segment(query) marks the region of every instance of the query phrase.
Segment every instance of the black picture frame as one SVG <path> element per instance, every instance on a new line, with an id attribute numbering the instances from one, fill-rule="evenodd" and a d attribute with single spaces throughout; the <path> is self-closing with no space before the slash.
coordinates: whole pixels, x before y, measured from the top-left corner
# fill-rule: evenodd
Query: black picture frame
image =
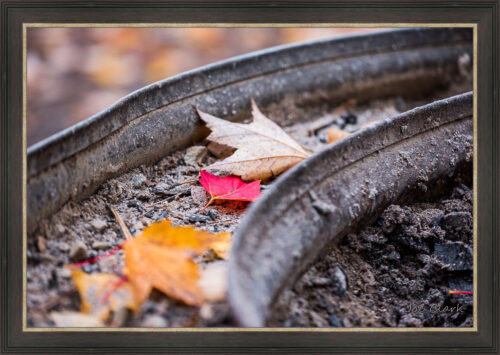
<path id="1" fill-rule="evenodd" d="M 1 0 L 1 124 L 0 128 L 1 266 L 0 314 L 1 320 L 1 353 L 54 353 L 93 352 L 123 353 L 174 352 L 282 352 L 286 353 L 325 352 L 435 353 L 452 351 L 466 353 L 499 352 L 499 303 L 500 209 L 500 182 L 499 55 L 499 26 L 500 0 L 472 1 L 424 1 L 266 1 L 119 1 L 43 1 Z M 478 241 L 477 262 L 477 330 L 440 332 L 419 330 L 374 332 L 370 331 L 315 332 L 279 331 L 261 331 L 249 329 L 237 329 L 223 332 L 210 330 L 157 332 L 145 331 L 35 332 L 23 332 L 22 315 L 23 293 L 23 171 L 25 141 L 23 123 L 23 76 L 22 35 L 23 23 L 165 23 L 169 22 L 194 23 L 470 23 L 477 24 L 477 142 L 477 220 Z"/>

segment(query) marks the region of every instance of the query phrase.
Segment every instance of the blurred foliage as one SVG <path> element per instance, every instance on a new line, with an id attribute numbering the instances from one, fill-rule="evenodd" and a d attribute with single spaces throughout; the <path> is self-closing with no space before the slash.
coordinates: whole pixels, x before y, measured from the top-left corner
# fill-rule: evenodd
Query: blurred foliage
<path id="1" fill-rule="evenodd" d="M 355 32 L 364 32 L 376 30 L 367 28 L 29 28 L 27 35 L 27 97 L 28 101 L 27 114 L 28 145 L 35 143 L 100 111 L 127 94 L 145 85 L 200 66 L 233 56 L 276 45 L 333 36 Z"/>

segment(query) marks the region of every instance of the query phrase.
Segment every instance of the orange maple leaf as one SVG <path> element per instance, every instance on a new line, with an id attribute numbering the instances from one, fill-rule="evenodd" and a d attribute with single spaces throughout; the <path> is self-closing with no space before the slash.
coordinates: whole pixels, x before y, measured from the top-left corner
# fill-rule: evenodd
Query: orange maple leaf
<path id="1" fill-rule="evenodd" d="M 125 264 L 124 273 L 127 277 L 132 288 L 136 305 L 142 304 L 154 288 L 173 298 L 180 300 L 189 305 L 200 306 L 204 301 L 204 296 L 198 283 L 200 277 L 197 264 L 191 259 L 209 249 L 213 249 L 222 257 L 226 257 L 230 242 L 230 233 L 224 233 L 214 234 L 189 227 L 172 227 L 170 221 L 166 220 L 154 224 L 145 229 L 142 234 L 125 242 L 123 248 L 125 252 Z"/>

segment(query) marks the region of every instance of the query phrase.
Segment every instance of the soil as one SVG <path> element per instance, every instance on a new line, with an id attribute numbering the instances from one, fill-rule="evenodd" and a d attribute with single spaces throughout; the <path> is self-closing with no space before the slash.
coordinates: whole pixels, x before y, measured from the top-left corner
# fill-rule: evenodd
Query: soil
<path id="1" fill-rule="evenodd" d="M 334 315 L 343 326 L 465 326 L 471 322 L 472 302 L 469 296 L 446 296 L 447 288 L 466 290 L 472 286 L 472 265 L 462 266 L 463 270 L 452 270 L 444 256 L 440 259 L 439 249 L 447 253 L 451 247 L 468 256 L 471 251 L 472 236 L 470 215 L 462 214 L 459 226 L 463 231 L 448 231 L 446 222 L 435 222 L 453 220 L 449 213 L 472 213 L 472 192 L 466 186 L 459 185 L 447 200 L 408 206 L 392 206 L 385 211 L 378 223 L 355 235 L 348 235 L 340 246 L 311 269 L 297 284 L 293 290 L 286 291 L 278 302 L 270 324 L 280 326 L 327 326 Z M 49 327 L 55 325 L 51 312 L 79 311 L 80 299 L 66 264 L 99 255 L 124 242 L 124 237 L 109 208 L 116 210 L 125 221 L 132 234 L 137 235 L 148 225 L 167 218 L 175 225 L 190 225 L 213 232 L 234 232 L 249 203 L 233 202 L 218 203 L 197 214 L 208 200 L 206 193 L 196 180 L 200 169 L 217 160 L 217 150 L 203 142 L 197 146 L 178 151 L 151 165 L 145 165 L 104 183 L 98 191 L 84 201 L 67 203 L 57 213 L 41 222 L 37 231 L 28 237 L 27 260 L 27 323 L 29 327 Z M 327 144 L 327 132 L 332 126 L 352 133 L 365 124 L 386 118 L 428 102 L 470 90 L 470 81 L 466 80 L 421 99 L 393 97 L 362 103 L 349 102 L 317 119 L 284 128 L 290 135 L 307 148 L 315 150 Z M 226 302 L 211 302 L 200 308 L 185 306 L 156 291 L 137 313 L 117 312 L 108 325 L 131 327 L 187 327 L 231 325 Z M 464 305 L 465 311 L 448 315 L 441 313 L 424 316 L 417 312 L 404 312 L 411 305 L 427 305 Z M 84 266 L 84 272 L 119 272 L 123 266 L 123 251 L 96 264 Z M 349 286 L 343 296 L 332 294 L 332 285 L 328 283 L 337 264 L 345 270 Z M 201 267 L 215 263 L 225 266 L 226 261 L 216 260 L 208 255 L 202 258 Z M 263 185 L 263 194 L 272 182 Z"/>
<path id="2" fill-rule="evenodd" d="M 472 247 L 473 241 L 472 216 L 473 196 L 471 188 L 458 182 L 451 193 L 437 200 L 406 205 L 391 205 L 382 214 L 376 222 L 355 234 L 349 234 L 322 259 L 306 272 L 292 289 L 284 291 L 276 303 L 269 321 L 269 326 L 301 327 L 473 327 L 473 303 L 471 295 L 449 295 L 448 290 L 473 291 L 473 266 Z"/>

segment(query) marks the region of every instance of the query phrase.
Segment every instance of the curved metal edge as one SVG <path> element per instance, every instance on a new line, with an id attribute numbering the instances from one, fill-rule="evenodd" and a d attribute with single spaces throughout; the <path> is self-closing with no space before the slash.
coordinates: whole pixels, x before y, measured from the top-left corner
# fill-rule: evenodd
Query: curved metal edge
<path id="1" fill-rule="evenodd" d="M 424 28 L 420 29 L 405 29 L 391 30 L 368 34 L 360 34 L 275 47 L 239 56 L 209 65 L 151 84 L 128 95 L 101 112 L 28 148 L 28 176 L 32 176 L 93 144 L 137 118 L 161 107 L 217 87 L 261 75 L 309 63 L 361 54 L 391 51 L 418 46 L 471 42 L 472 30 L 461 28 Z"/>
<path id="2" fill-rule="evenodd" d="M 430 181 L 452 170 L 464 159 L 472 159 L 472 91 L 414 109 L 362 130 L 322 150 L 283 174 L 259 200 L 252 205 L 233 236 L 233 245 L 230 255 L 228 281 L 228 298 L 232 313 L 240 326 L 259 327 L 264 326 L 268 310 L 272 302 L 283 288 L 290 285 L 337 237 L 343 235 L 355 225 L 374 216 L 397 199 L 418 181 Z M 470 142 L 454 142 L 454 130 L 464 132 L 470 132 Z M 388 163 L 385 156 L 390 153 L 398 158 Z M 440 157 L 433 156 L 440 148 L 447 152 Z M 367 165 L 370 160 L 378 163 L 372 167 Z M 414 149 L 415 144 L 425 152 Z"/>
<path id="3" fill-rule="evenodd" d="M 316 117 L 332 106 L 353 98 L 361 101 L 391 95 L 413 95 L 417 93 L 430 92 L 438 85 L 449 82 L 451 77 L 457 74 L 457 59 L 465 53 L 471 54 L 471 43 L 450 45 L 422 46 L 415 48 L 406 48 L 397 52 L 385 52 L 311 63 L 278 71 L 216 88 L 152 111 L 132 121 L 83 150 L 32 176 L 28 176 L 28 235 L 34 232 L 40 220 L 55 212 L 69 200 L 77 201 L 89 195 L 108 179 L 140 165 L 157 161 L 166 155 L 202 139 L 207 133 L 192 106 L 197 106 L 218 116 L 234 120 L 242 119 L 247 112 L 250 97 L 254 98 L 266 112 L 272 112 L 272 116 L 282 125 L 294 123 L 308 117 Z"/>

